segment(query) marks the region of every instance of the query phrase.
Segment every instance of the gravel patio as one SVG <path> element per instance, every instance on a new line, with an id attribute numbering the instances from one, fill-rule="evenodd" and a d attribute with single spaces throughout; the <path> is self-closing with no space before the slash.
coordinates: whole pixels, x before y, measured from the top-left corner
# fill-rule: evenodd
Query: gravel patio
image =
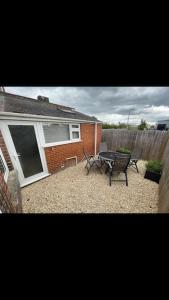
<path id="1" fill-rule="evenodd" d="M 128 174 L 129 185 L 127 188 L 124 182 L 112 182 L 112 187 L 109 186 L 108 177 L 104 173 L 101 175 L 98 170 L 92 170 L 87 177 L 86 175 L 85 162 L 80 163 L 76 166 L 70 167 L 55 174 L 21 189 L 23 204 L 23 212 L 26 213 L 157 213 L 158 191 L 159 185 L 144 178 L 145 166 L 145 161 L 139 161 L 138 165 L 140 173 L 138 174 L 133 168 L 129 167 Z"/>

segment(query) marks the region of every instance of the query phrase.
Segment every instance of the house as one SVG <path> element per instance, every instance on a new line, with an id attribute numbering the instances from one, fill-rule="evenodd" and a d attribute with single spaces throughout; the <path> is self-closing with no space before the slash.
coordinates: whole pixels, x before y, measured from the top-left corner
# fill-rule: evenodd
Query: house
<path id="1" fill-rule="evenodd" d="M 102 123 L 94 117 L 89 116 L 81 113 L 72 108 L 52 103 L 50 103 L 48 98 L 40 96 L 36 99 L 29 98 L 0 91 L 0 161 L 1 170 L 4 174 L 6 181 L 10 170 L 17 170 L 20 186 L 23 187 L 58 171 L 58 170 L 67 166 L 71 163 L 77 163 L 83 159 L 83 146 L 87 153 L 92 154 L 98 153 L 101 140 L 101 133 Z"/>
<path id="2" fill-rule="evenodd" d="M 161 121 L 157 121 L 157 127 L 156 125 L 157 130 L 169 130 L 169 120 L 159 120 Z"/>

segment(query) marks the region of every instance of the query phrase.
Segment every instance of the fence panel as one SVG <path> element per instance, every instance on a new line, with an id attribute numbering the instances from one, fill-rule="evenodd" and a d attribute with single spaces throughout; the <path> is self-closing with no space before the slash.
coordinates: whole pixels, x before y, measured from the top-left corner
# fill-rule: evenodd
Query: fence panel
<path id="1" fill-rule="evenodd" d="M 158 160 L 162 159 L 165 148 L 169 138 L 169 132 L 161 131 L 150 130 L 148 131 L 131 131 L 120 129 L 103 129 L 102 132 L 102 141 L 106 142 L 109 150 L 113 150 L 114 151 L 121 147 L 125 147 L 131 150 L 132 152 L 135 148 L 136 153 L 141 148 L 143 149 L 142 158 L 146 160 L 153 159 L 158 159 Z"/>

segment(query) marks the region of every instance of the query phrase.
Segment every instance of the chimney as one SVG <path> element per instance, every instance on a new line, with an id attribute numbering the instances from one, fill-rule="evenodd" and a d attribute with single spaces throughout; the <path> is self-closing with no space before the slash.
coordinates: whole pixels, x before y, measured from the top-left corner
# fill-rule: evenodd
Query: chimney
<path id="1" fill-rule="evenodd" d="M 49 103 L 49 98 L 47 97 L 42 96 L 38 96 L 37 99 L 37 100 L 42 102 Z"/>

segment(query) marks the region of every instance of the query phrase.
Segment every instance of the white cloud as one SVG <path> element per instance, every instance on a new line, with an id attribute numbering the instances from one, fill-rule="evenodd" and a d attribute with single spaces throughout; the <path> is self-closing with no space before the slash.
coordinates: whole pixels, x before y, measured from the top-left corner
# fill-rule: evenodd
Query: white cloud
<path id="1" fill-rule="evenodd" d="M 121 123 L 125 123 L 127 124 L 128 119 L 128 115 L 112 114 L 107 114 L 102 113 L 94 115 L 100 120 L 107 123 L 111 123 L 118 124 L 119 122 Z M 132 115 L 129 119 L 129 124 L 136 124 L 136 125 L 140 124 L 141 119 L 139 115 Z"/>
<path id="2" fill-rule="evenodd" d="M 169 114 L 169 107 L 165 106 L 150 106 L 152 107 L 148 107 L 144 108 L 144 111 L 147 112 L 154 114 Z"/>

